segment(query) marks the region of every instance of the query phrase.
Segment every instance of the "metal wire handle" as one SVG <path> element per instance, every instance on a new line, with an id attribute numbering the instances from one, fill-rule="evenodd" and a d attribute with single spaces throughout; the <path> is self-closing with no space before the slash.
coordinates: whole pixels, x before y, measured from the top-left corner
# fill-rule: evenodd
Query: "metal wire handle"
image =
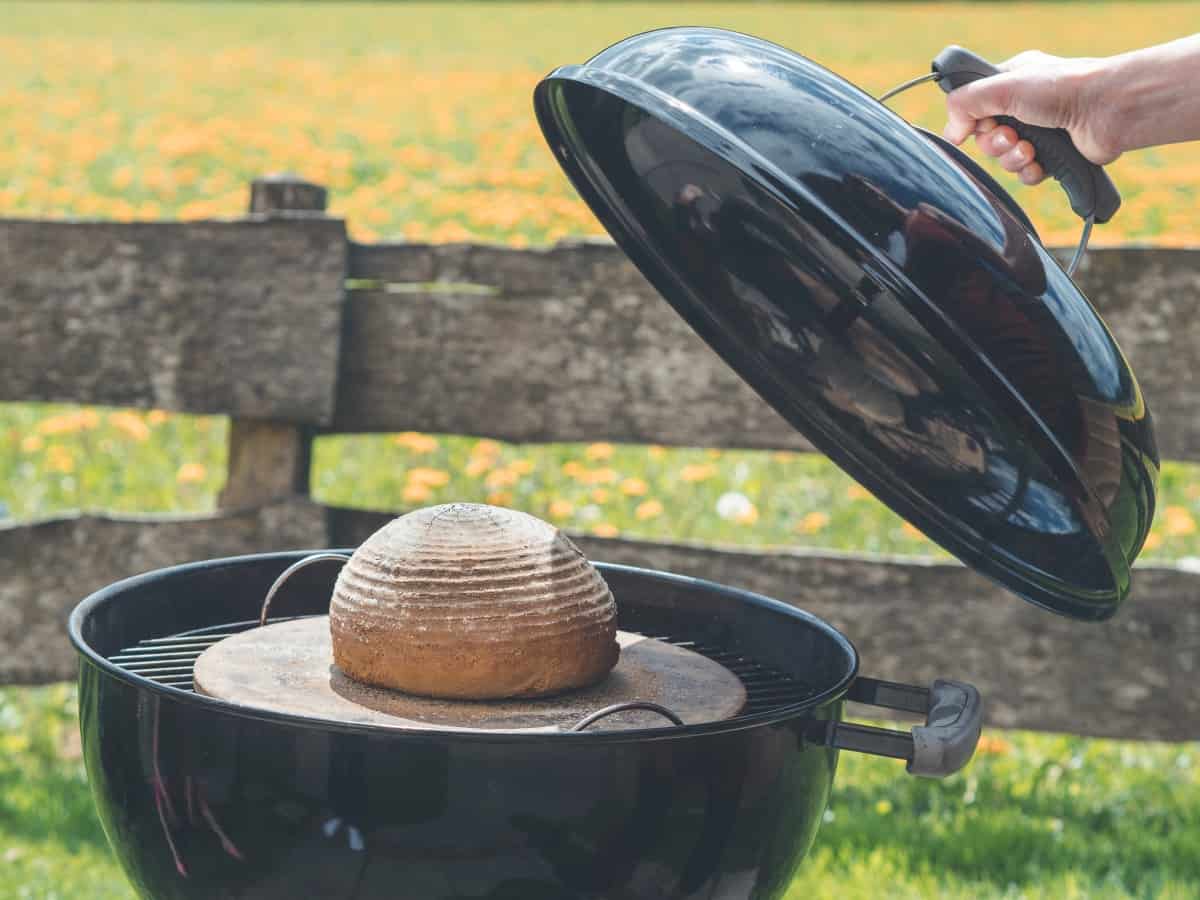
<path id="1" fill-rule="evenodd" d="M 351 557 L 347 554 L 326 552 L 311 555 L 301 559 L 284 570 L 276 579 L 269 589 L 267 593 L 260 612 L 259 627 L 265 626 L 270 606 L 274 597 L 281 587 L 292 575 L 314 563 L 337 560 L 345 564 Z"/>
<path id="2" fill-rule="evenodd" d="M 1087 248 L 1094 222 L 1094 214 L 1090 214 L 1085 218 L 1080 240 L 1072 257 L 1066 268 L 1067 276 L 1073 276 Z M 906 81 L 888 91 L 879 97 L 879 102 L 885 102 L 895 96 L 919 85 L 932 81 L 940 81 L 941 73 L 934 71 Z"/>
<path id="3" fill-rule="evenodd" d="M 617 703 L 593 712 L 567 730 L 575 733 L 581 731 L 600 719 L 619 712 L 630 710 L 644 710 L 658 713 L 679 727 L 685 724 L 681 718 L 665 706 L 649 701 L 634 700 Z"/>

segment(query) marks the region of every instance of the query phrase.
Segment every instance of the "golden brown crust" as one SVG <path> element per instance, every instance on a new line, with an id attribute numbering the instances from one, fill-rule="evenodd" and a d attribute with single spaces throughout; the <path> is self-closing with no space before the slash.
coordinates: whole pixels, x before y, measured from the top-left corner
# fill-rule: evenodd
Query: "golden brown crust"
<path id="1" fill-rule="evenodd" d="M 477 504 L 453 504 L 416 511 L 393 521 L 363 543 L 340 573 L 330 608 L 330 627 L 335 664 L 348 676 L 362 682 L 431 697 L 473 699 L 544 696 L 596 683 L 617 664 L 616 604 L 602 577 L 570 540 L 553 526 L 521 512 Z"/>

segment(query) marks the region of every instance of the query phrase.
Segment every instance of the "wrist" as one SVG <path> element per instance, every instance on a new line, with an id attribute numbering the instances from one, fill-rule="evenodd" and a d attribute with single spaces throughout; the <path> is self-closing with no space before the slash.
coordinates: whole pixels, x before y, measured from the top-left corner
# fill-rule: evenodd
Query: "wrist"
<path id="1" fill-rule="evenodd" d="M 1166 44 L 1114 56 L 1104 61 L 1103 74 L 1099 76 L 1091 106 L 1107 142 L 1119 153 L 1167 143 L 1200 139 L 1200 94 L 1194 87 L 1200 77 L 1200 34 Z"/>
<path id="2" fill-rule="evenodd" d="M 1122 56 L 1088 60 L 1082 69 L 1079 96 L 1080 100 L 1073 125 L 1091 134 L 1101 155 L 1114 159 L 1133 147 L 1127 146 L 1127 140 L 1136 128 L 1139 104 L 1130 88 L 1129 60 Z"/>

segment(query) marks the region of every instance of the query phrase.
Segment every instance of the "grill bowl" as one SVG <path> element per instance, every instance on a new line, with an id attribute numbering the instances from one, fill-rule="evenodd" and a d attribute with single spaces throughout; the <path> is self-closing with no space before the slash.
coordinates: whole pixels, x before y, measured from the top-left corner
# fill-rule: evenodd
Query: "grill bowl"
<path id="1" fill-rule="evenodd" d="M 751 701 L 735 719 L 675 727 L 649 715 L 644 728 L 551 734 L 405 731 L 347 724 L 251 709 L 192 693 L 185 649 L 160 673 L 136 674 L 136 649 L 167 637 L 184 646 L 251 626 L 273 579 L 306 553 L 279 553 L 191 563 L 117 582 L 84 600 L 70 616 L 70 636 L 80 654 L 80 721 L 87 771 L 103 827 L 125 872 L 142 896 L 157 898 L 512 898 L 769 898 L 781 895 L 813 841 L 833 783 L 838 748 L 859 744 L 868 730 L 840 723 L 844 699 L 855 695 L 858 660 L 852 644 L 831 626 L 800 610 L 748 592 L 675 575 L 604 564 L 598 566 L 617 599 L 620 628 L 683 644 L 721 661 L 742 677 Z M 335 574 L 328 566 L 299 571 L 273 607 L 283 616 L 325 613 Z"/>

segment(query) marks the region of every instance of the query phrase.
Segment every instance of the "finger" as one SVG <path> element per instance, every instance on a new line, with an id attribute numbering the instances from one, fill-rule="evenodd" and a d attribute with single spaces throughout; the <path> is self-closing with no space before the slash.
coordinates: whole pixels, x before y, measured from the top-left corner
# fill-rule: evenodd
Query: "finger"
<path id="1" fill-rule="evenodd" d="M 987 118 L 1009 113 L 1012 100 L 1014 76 L 1008 74 L 1000 74 L 969 83 L 950 92 L 946 97 L 948 121 L 943 135 L 953 143 L 959 144 L 974 131 L 978 122 Z"/>
<path id="2" fill-rule="evenodd" d="M 1027 185 L 1035 185 L 1040 183 L 1046 179 L 1046 174 L 1040 163 L 1035 160 L 1022 168 L 1018 174 L 1021 182 Z"/>
<path id="3" fill-rule="evenodd" d="M 1034 160 L 1035 152 L 1033 146 L 1027 141 L 1021 140 L 1013 148 L 999 157 L 999 163 L 1006 170 L 1013 173 L 1017 173 Z"/>
<path id="4" fill-rule="evenodd" d="M 978 120 L 973 116 L 963 111 L 959 106 L 951 105 L 948 101 L 947 108 L 948 121 L 943 130 L 943 135 L 947 140 L 956 145 L 961 145 L 977 128 Z"/>
<path id="5" fill-rule="evenodd" d="M 1008 126 L 998 126 L 991 131 L 977 137 L 977 144 L 982 152 L 990 156 L 999 157 L 1016 147 L 1020 140 L 1014 129 Z"/>
<path id="6" fill-rule="evenodd" d="M 1033 64 L 1046 61 L 1052 58 L 1049 55 L 1037 50 L 1027 50 L 1012 57 L 999 64 L 997 68 L 1003 71 L 1010 71 L 1014 69 Z"/>

